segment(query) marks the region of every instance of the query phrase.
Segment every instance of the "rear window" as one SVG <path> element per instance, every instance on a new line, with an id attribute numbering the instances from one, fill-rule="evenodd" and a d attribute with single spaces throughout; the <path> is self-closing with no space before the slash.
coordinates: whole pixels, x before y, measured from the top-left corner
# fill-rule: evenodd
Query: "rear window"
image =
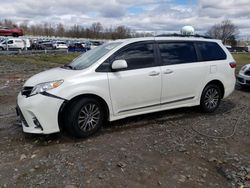
<path id="1" fill-rule="evenodd" d="M 222 60 L 226 59 L 227 57 L 226 53 L 224 51 L 217 43 L 213 42 L 198 42 L 197 45 L 199 51 L 201 56 L 201 60 L 203 61 L 207 61 Z"/>
<path id="2" fill-rule="evenodd" d="M 164 65 L 171 64 L 177 64 L 188 63 L 197 62 L 197 56 L 195 48 L 193 42 L 161 42 L 163 43 L 159 43 L 159 48 L 161 55 L 162 62 Z"/>

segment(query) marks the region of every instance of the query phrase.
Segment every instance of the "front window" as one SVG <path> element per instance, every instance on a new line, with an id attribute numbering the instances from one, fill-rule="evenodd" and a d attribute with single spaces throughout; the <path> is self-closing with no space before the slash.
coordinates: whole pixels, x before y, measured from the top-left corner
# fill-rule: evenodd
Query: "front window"
<path id="1" fill-rule="evenodd" d="M 113 49 L 121 44 L 121 42 L 115 42 L 113 43 L 108 43 L 95 48 L 83 54 L 77 58 L 73 60 L 70 64 L 66 65 L 66 67 L 69 67 L 75 70 L 79 70 L 84 69 L 90 66 L 96 62 L 105 55 Z"/>

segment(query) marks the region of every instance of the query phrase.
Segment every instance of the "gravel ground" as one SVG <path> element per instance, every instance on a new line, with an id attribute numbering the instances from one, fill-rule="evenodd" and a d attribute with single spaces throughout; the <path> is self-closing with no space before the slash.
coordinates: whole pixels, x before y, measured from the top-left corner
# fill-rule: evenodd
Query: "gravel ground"
<path id="1" fill-rule="evenodd" d="M 32 135 L 23 133 L 15 115 L 15 103 L 17 94 L 26 79 L 36 73 L 48 68 L 44 65 L 4 63 L 0 61 L 0 170 L 0 187 L 65 187 L 69 188 L 80 187 L 190 187 L 243 187 L 250 187 L 250 162 L 249 158 L 250 150 L 250 89 L 238 89 L 228 98 L 223 100 L 219 109 L 214 114 L 202 114 L 198 108 L 185 108 L 129 118 L 111 123 L 104 127 L 95 135 L 87 139 L 74 139 L 65 132 L 51 135 Z M 230 138 L 217 138 L 231 135 L 235 133 Z"/>

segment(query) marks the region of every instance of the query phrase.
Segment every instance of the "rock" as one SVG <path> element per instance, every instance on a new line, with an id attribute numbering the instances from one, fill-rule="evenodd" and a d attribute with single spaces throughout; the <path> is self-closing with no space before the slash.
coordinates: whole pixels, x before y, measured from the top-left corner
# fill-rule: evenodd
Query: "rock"
<path id="1" fill-rule="evenodd" d="M 250 174 L 247 174 L 245 178 L 248 182 L 250 179 Z"/>
<path id="2" fill-rule="evenodd" d="M 32 160 L 34 158 L 38 155 L 35 154 L 34 153 L 31 157 Z"/>
<path id="3" fill-rule="evenodd" d="M 41 167 L 39 165 L 34 165 L 36 166 L 33 168 L 37 169 Z"/>
<path id="4" fill-rule="evenodd" d="M 209 162 L 216 162 L 218 160 L 214 157 L 213 157 L 209 159 Z"/>
<path id="5" fill-rule="evenodd" d="M 117 163 L 117 166 L 121 168 L 122 168 L 126 167 L 126 163 L 122 162 L 118 162 L 120 163 Z"/>
<path id="6" fill-rule="evenodd" d="M 177 150 L 180 152 L 186 152 L 188 150 L 186 148 L 182 147 Z"/>
<path id="7" fill-rule="evenodd" d="M 99 174 L 98 177 L 100 179 L 104 179 L 104 175 L 103 174 Z"/>
<path id="8" fill-rule="evenodd" d="M 178 181 L 183 183 L 184 182 L 186 181 L 186 176 L 182 175 L 180 175 L 180 179 L 179 177 Z"/>
<path id="9" fill-rule="evenodd" d="M 122 151 L 126 151 L 126 148 L 121 147 L 120 150 Z"/>
<path id="10" fill-rule="evenodd" d="M 24 154 L 21 154 L 20 159 L 21 160 L 23 160 L 27 158 L 28 157 Z"/>
<path id="11" fill-rule="evenodd" d="M 35 170 L 36 169 L 32 168 L 28 171 L 30 172 L 34 172 Z"/>

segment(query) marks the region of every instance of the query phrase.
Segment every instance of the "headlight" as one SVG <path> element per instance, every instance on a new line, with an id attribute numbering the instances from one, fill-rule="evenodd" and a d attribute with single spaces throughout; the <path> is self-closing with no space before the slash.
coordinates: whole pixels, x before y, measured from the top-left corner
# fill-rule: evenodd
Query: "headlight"
<path id="1" fill-rule="evenodd" d="M 31 95 L 35 95 L 49 90 L 59 87 L 63 82 L 63 80 L 56 80 L 58 81 L 54 81 L 42 83 L 36 85 L 31 92 L 30 96 Z"/>

